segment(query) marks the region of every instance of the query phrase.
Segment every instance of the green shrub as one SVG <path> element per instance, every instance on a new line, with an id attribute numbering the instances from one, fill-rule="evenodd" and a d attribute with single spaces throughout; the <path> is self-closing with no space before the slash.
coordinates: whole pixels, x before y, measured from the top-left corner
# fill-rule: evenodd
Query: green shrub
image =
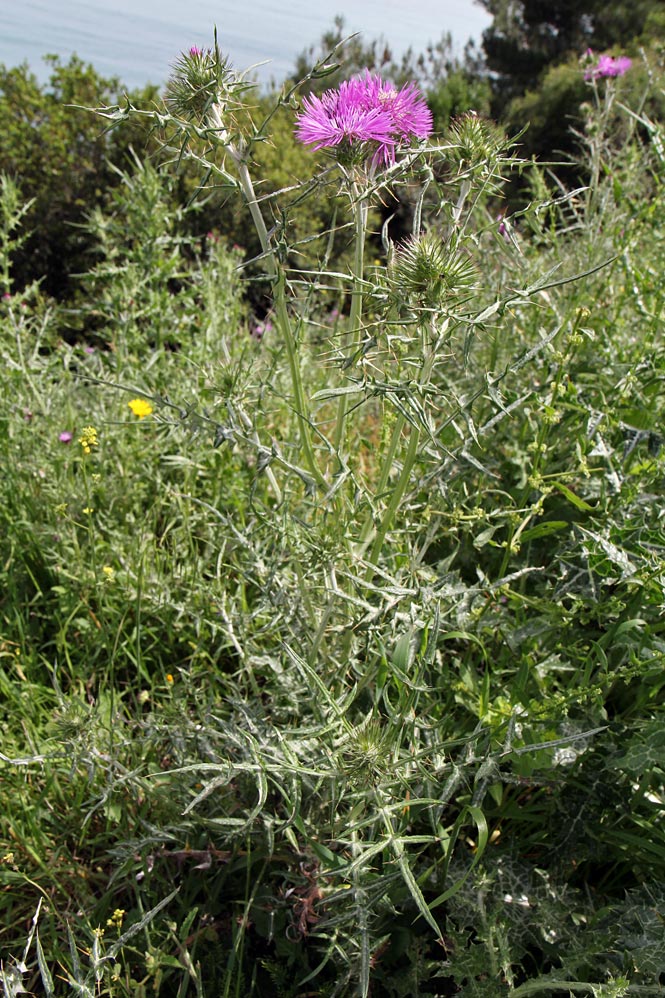
<path id="1" fill-rule="evenodd" d="M 47 295 L 63 298 L 71 293 L 70 275 L 87 267 L 89 245 L 79 225 L 93 205 L 103 203 L 107 192 L 118 180 L 111 164 L 124 165 L 129 147 L 133 143 L 143 154 L 147 134 L 140 130 L 123 134 L 120 144 L 108 136 L 97 119 L 81 108 L 107 102 L 122 91 L 118 81 L 101 78 L 93 68 L 74 57 L 64 66 L 56 57 L 50 57 L 51 77 L 47 86 L 41 86 L 25 64 L 15 68 L 0 67 L 0 112 L 3 122 L 3 138 L 0 148 L 0 171 L 18 182 L 24 198 L 33 200 L 28 222 L 29 238 L 13 258 L 13 280 L 20 287 L 39 279 Z M 141 101 L 154 97 L 154 88 L 147 88 L 140 96 Z"/>

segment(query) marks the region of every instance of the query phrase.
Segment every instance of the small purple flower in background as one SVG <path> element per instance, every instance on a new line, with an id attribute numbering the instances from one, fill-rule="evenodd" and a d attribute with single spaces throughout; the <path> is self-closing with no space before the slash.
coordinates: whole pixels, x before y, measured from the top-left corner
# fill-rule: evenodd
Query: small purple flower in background
<path id="1" fill-rule="evenodd" d="M 628 57 L 624 56 L 614 57 L 607 55 L 601 55 L 598 59 L 597 63 L 586 70 L 584 76 L 585 80 L 592 80 L 602 78 L 623 76 L 632 66 L 632 60 Z M 586 54 L 591 57 L 593 52 L 589 49 Z"/>
<path id="2" fill-rule="evenodd" d="M 366 70 L 363 76 L 342 83 L 339 88 L 326 91 L 320 98 L 314 95 L 303 98 L 303 108 L 297 118 L 296 135 L 300 141 L 317 149 L 337 147 L 345 143 L 352 145 L 366 143 L 376 144 L 372 156 L 372 163 L 389 163 L 394 161 L 396 147 L 413 138 L 424 139 L 432 132 L 432 115 L 416 85 L 412 83 L 398 89 Z"/>
<path id="3" fill-rule="evenodd" d="M 73 436 L 72 432 L 68 431 L 64 431 L 59 434 L 59 442 L 63 444 L 68 444 L 72 442 Z"/>
<path id="4" fill-rule="evenodd" d="M 271 332 L 273 327 L 271 322 L 268 318 L 263 322 L 254 322 L 250 328 L 250 336 L 259 343 L 263 340 L 264 335 Z"/>
<path id="5" fill-rule="evenodd" d="M 89 355 L 95 354 L 96 351 L 94 346 L 89 345 L 85 345 L 84 348 L 84 352 Z"/>

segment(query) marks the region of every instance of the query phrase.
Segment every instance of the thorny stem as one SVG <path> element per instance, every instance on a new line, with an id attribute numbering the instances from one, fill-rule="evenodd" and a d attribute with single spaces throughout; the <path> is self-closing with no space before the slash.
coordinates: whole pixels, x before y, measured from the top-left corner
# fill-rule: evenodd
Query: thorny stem
<path id="1" fill-rule="evenodd" d="M 611 85 L 607 85 L 604 100 L 600 96 L 597 83 L 594 77 L 592 83 L 597 120 L 595 121 L 593 130 L 587 130 L 587 145 L 590 156 L 591 177 L 586 188 L 586 193 L 584 214 L 586 225 L 590 223 L 600 188 L 599 181 L 602 168 L 603 143 L 606 137 L 609 117 L 613 106 L 616 93 Z"/>
<path id="2" fill-rule="evenodd" d="M 385 541 L 386 536 L 402 500 L 411 476 L 411 472 L 417 455 L 420 438 L 420 429 L 412 426 L 410 434 L 408 446 L 400 476 L 394 489 L 389 503 L 377 531 L 368 561 L 372 567 L 376 565 Z"/>
<path id="3" fill-rule="evenodd" d="M 306 414 L 306 405 L 297 348 L 286 305 L 285 292 L 285 273 L 280 269 L 274 291 L 275 303 L 275 313 L 277 325 L 283 336 L 286 347 L 294 394 L 296 415 L 298 422 L 300 439 L 307 461 L 308 469 L 312 474 L 318 485 L 327 489 L 327 483 L 318 466 L 312 443 L 310 432 L 310 424 Z"/>
<path id="4" fill-rule="evenodd" d="M 472 188 L 471 180 L 465 178 L 461 183 L 458 199 L 453 210 L 452 219 L 446 233 L 445 240 L 448 241 L 457 227 L 459 226 L 466 201 Z"/>
<path id="5" fill-rule="evenodd" d="M 241 186 L 261 244 L 262 250 L 265 255 L 266 264 L 271 278 L 276 278 L 278 270 L 274 250 L 271 245 L 270 239 L 263 215 L 257 200 L 249 171 L 246 162 L 239 157 L 237 152 L 229 146 L 225 147 L 231 152 L 236 163 L 239 181 Z"/>
<path id="6" fill-rule="evenodd" d="M 309 471 L 320 486 L 327 489 L 327 483 L 318 466 L 313 448 L 296 342 L 286 304 L 286 281 L 283 269 L 279 266 L 255 192 L 247 165 L 239 150 L 229 143 L 225 148 L 234 160 L 237 169 L 238 179 L 242 189 L 264 253 L 268 272 L 273 281 L 276 323 L 285 343 L 290 371 L 300 438 Z"/>
<path id="7" fill-rule="evenodd" d="M 405 494 L 417 456 L 422 432 L 418 426 L 411 425 L 409 440 L 400 475 L 376 532 L 368 560 L 370 575 L 373 567 L 377 564 L 387 535 Z M 436 354 L 438 342 L 445 332 L 446 324 L 437 332 L 433 320 L 429 331 L 433 341 L 427 344 L 425 330 L 423 330 L 423 353 L 424 359 L 417 384 L 420 389 L 429 384 Z M 384 462 L 377 492 L 379 496 L 386 488 L 399 442 L 407 420 L 401 413 L 396 423 Z M 366 542 L 371 532 L 371 519 L 365 525 L 361 534 L 361 542 Z"/>
<path id="8" fill-rule="evenodd" d="M 361 326 L 363 303 L 363 291 L 364 251 L 367 221 L 368 205 L 364 197 L 359 193 L 356 183 L 352 182 L 351 189 L 354 212 L 355 248 L 352 296 L 349 323 L 351 334 L 350 356 L 354 358 L 360 346 L 362 333 Z M 346 419 L 348 413 L 349 397 L 344 393 L 339 399 L 333 445 L 335 451 L 339 452 L 344 439 Z"/>
<path id="9" fill-rule="evenodd" d="M 524 508 L 539 476 L 546 439 L 551 430 L 550 423 L 546 420 L 542 420 L 534 448 L 534 455 L 531 472 L 519 502 L 518 510 Z M 532 510 L 522 521 L 516 529 L 514 523 L 510 525 L 505 543 L 504 554 L 499 572 L 499 579 L 504 577 L 521 535 L 534 515 Z M 582 312 L 578 311 L 573 324 L 571 339 L 570 353 L 559 361 L 550 389 L 551 406 L 555 407 L 561 381 L 572 357 L 576 335 L 582 320 Z"/>

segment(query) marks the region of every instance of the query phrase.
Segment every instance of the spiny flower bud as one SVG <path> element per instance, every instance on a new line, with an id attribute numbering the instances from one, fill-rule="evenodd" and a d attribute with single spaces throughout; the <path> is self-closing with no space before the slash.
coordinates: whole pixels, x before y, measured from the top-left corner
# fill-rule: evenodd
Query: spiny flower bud
<path id="1" fill-rule="evenodd" d="M 229 64 L 227 59 L 222 57 L 216 42 L 213 48 L 203 50 L 195 46 L 182 53 L 175 65 L 165 91 L 165 104 L 175 116 L 203 126 L 220 127 L 221 115 L 228 110 L 232 111 L 239 106 L 239 95 L 249 87 Z"/>
<path id="2" fill-rule="evenodd" d="M 391 280 L 396 300 L 427 308 L 436 308 L 453 298 L 457 299 L 473 285 L 475 278 L 475 271 L 470 261 L 444 244 L 435 233 L 426 233 L 410 239 L 396 250 L 391 269 Z"/>
<path id="3" fill-rule="evenodd" d="M 493 160 L 505 149 L 506 143 L 504 136 L 496 125 L 489 121 L 480 117 L 476 112 L 470 111 L 460 116 L 451 123 L 450 138 L 455 148 L 455 152 L 458 157 L 463 168 L 470 168 L 474 170 L 484 167 Z"/>

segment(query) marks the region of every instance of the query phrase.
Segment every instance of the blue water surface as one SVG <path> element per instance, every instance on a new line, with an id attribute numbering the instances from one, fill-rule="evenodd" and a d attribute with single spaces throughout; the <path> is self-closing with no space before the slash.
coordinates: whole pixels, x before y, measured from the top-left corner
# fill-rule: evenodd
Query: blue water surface
<path id="1" fill-rule="evenodd" d="M 474 0 L 291 0 L 287 3 L 276 0 L 248 0 L 244 3 L 226 3 L 213 0 L 7 0 L 0 0 L 0 61 L 10 66 L 26 61 L 41 81 L 48 79 L 49 70 L 42 60 L 45 53 L 54 53 L 66 60 L 74 52 L 94 65 L 101 74 L 118 76 L 129 88 L 151 82 L 162 85 L 178 52 L 193 45 L 210 46 L 216 24 L 220 46 L 239 70 L 262 62 L 255 75 L 264 83 L 282 80 L 293 67 L 296 55 L 320 38 L 321 33 L 332 26 L 335 15 L 343 15 L 348 32 L 360 31 L 367 41 L 382 35 L 396 55 L 411 47 L 419 53 L 449 30 L 460 52 L 469 37 L 478 39 L 491 18 Z"/>

